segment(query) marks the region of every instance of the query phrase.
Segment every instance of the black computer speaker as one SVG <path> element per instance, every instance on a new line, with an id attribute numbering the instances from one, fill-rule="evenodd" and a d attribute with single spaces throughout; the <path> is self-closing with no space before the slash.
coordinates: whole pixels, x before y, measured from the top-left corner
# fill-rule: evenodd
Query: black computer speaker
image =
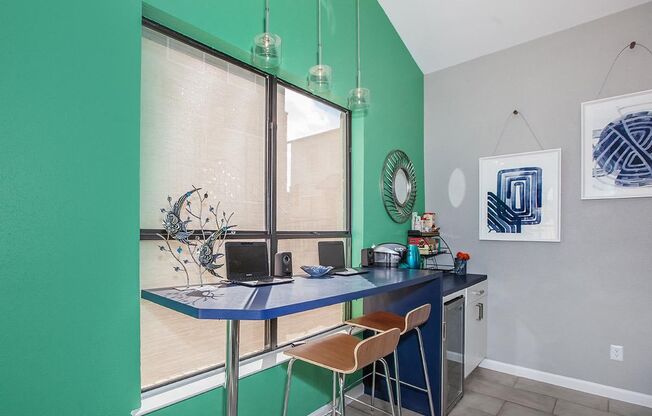
<path id="1" fill-rule="evenodd" d="M 289 252 L 280 252 L 275 255 L 274 276 L 281 277 L 292 277 L 292 254 Z"/>
<path id="2" fill-rule="evenodd" d="M 364 267 L 373 267 L 374 265 L 374 250 L 370 248 L 365 248 L 361 250 L 361 266 Z"/>

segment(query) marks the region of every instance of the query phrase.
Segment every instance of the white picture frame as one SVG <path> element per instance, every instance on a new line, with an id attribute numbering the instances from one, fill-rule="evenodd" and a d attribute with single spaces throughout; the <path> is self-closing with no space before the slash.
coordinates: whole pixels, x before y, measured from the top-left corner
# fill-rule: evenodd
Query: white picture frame
<path id="1" fill-rule="evenodd" d="M 581 104 L 581 196 L 582 200 L 625 198 L 652 197 L 652 146 L 648 145 L 652 137 L 652 90 L 638 92 L 585 102 Z M 642 142 L 647 144 L 643 146 L 637 146 Z M 632 130 L 636 133 L 629 134 Z"/>
<path id="2" fill-rule="evenodd" d="M 510 241 L 561 242 L 561 148 L 538 151 L 479 158 L 479 240 Z"/>

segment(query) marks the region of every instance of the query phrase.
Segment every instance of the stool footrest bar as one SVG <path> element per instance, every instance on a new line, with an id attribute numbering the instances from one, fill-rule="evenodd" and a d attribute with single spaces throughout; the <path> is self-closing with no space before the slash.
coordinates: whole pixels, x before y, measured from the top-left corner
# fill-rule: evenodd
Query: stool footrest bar
<path id="1" fill-rule="evenodd" d="M 375 406 L 373 406 L 363 401 L 358 399 L 351 396 L 345 395 L 345 399 L 346 398 L 361 404 L 365 406 L 378 411 L 389 416 L 392 416 L 392 414 L 382 409 Z"/>
<path id="2" fill-rule="evenodd" d="M 427 389 L 422 387 L 416 386 L 412 384 L 399 380 L 399 383 L 403 385 L 407 386 L 413 389 L 426 393 L 428 393 L 428 391 Z M 394 377 L 390 377 L 390 379 L 394 382 L 396 382 L 396 379 Z"/>
<path id="3" fill-rule="evenodd" d="M 349 391 L 351 389 L 356 386 L 365 379 L 373 375 L 373 373 L 369 373 L 369 374 L 363 376 L 357 380 L 353 382 L 349 383 L 348 387 L 345 387 L 345 391 Z"/>

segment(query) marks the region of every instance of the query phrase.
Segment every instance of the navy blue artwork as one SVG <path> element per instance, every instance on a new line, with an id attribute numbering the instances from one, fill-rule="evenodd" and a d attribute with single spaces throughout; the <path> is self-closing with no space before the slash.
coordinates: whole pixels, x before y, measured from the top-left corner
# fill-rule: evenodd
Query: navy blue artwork
<path id="1" fill-rule="evenodd" d="M 504 202 L 500 200 L 496 194 L 492 192 L 488 192 L 488 215 L 487 220 L 490 231 L 495 231 L 501 233 L 521 233 L 521 220 Z"/>
<path id="2" fill-rule="evenodd" d="M 597 143 L 593 149 L 593 157 L 595 164 L 592 177 L 597 178 L 606 176 L 613 180 L 613 184 L 618 187 L 639 187 L 652 185 L 652 112 L 643 111 L 628 114 L 608 124 L 600 133 Z"/>
<path id="3" fill-rule="evenodd" d="M 487 223 L 489 230 L 499 233 L 522 233 L 522 226 L 541 224 L 542 194 L 542 169 L 538 167 L 522 167 L 500 170 L 497 174 L 497 182 L 496 193 L 488 192 L 488 210 Z"/>

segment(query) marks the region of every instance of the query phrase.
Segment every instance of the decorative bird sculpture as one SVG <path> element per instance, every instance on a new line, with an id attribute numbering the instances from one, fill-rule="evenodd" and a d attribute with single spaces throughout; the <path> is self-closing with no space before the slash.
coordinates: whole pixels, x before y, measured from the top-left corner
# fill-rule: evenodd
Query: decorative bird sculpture
<path id="1" fill-rule="evenodd" d="M 210 273 L 215 276 L 219 276 L 215 270 L 223 266 L 222 264 L 216 264 L 216 261 L 225 255 L 221 253 L 214 254 L 214 246 L 215 242 L 227 235 L 230 229 L 235 227 L 235 225 L 224 225 L 219 230 L 212 233 L 203 243 L 198 250 L 198 260 L 201 266 L 205 268 Z"/>
<path id="2" fill-rule="evenodd" d="M 165 213 L 165 216 L 163 222 L 163 226 L 171 238 L 172 238 L 183 243 L 188 243 L 188 238 L 192 235 L 192 231 L 187 231 L 187 225 L 192 221 L 189 219 L 185 221 L 180 218 L 182 206 L 193 193 L 197 192 L 202 188 L 196 188 L 191 191 L 189 191 L 184 194 L 177 200 L 173 206 L 171 204 L 171 198 L 168 196 L 168 201 L 171 206 L 169 210 L 162 209 L 161 211 Z"/>

